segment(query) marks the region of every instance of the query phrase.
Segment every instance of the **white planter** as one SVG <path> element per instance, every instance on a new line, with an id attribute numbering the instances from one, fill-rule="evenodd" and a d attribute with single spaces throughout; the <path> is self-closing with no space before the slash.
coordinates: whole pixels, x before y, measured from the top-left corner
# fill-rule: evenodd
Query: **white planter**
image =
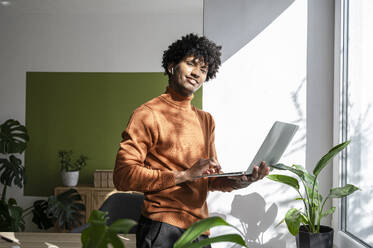
<path id="1" fill-rule="evenodd" d="M 77 185 L 78 184 L 79 176 L 79 171 L 61 171 L 62 181 L 62 182 L 64 186 L 73 187 Z"/>

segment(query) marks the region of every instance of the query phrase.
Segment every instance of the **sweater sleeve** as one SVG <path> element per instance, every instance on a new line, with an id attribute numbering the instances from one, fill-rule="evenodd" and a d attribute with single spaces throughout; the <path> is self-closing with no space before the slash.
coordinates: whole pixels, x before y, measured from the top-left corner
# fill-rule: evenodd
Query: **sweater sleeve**
<path id="1" fill-rule="evenodd" d="M 126 128 L 122 135 L 122 140 L 119 149 L 117 153 L 115 167 L 113 177 L 113 181 L 116 189 L 124 191 L 138 191 L 142 192 L 155 191 L 159 191 L 171 187 L 175 185 L 175 179 L 172 171 L 154 170 L 144 164 L 148 151 L 156 144 L 158 136 L 158 129 L 154 119 L 154 115 L 151 109 L 144 105 L 134 111 Z"/>
<path id="2" fill-rule="evenodd" d="M 217 191 L 230 192 L 235 189 L 232 186 L 232 181 L 225 177 L 216 177 L 214 178 L 209 178 L 209 191 Z M 215 124 L 212 116 L 210 115 L 209 114 L 210 119 L 209 124 L 210 122 L 210 126 L 209 145 L 209 152 L 210 158 L 215 158 L 217 161 L 217 157 L 215 145 Z"/>

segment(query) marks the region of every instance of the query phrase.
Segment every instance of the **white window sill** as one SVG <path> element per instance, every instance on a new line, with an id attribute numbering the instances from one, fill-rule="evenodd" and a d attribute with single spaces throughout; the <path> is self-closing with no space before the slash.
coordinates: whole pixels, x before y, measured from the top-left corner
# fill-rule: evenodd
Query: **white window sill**
<path id="1" fill-rule="evenodd" d="M 352 248 L 365 248 L 367 247 L 363 245 L 356 241 L 350 237 L 345 233 L 341 231 L 336 231 L 334 237 L 335 238 L 333 247 L 338 248 L 347 248 L 345 247 Z"/>

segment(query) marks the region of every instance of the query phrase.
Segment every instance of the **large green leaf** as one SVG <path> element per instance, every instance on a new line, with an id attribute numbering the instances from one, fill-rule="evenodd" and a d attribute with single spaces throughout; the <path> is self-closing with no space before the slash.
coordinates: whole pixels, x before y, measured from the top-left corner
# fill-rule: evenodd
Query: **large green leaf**
<path id="1" fill-rule="evenodd" d="M 0 201 L 0 231 L 5 232 L 15 232 L 24 231 L 25 227 L 25 223 L 24 219 L 22 215 L 23 213 L 23 209 L 17 205 L 17 201 L 13 198 L 9 198 L 8 201 L 4 200 Z"/>
<path id="2" fill-rule="evenodd" d="M 317 177 L 321 171 L 328 163 L 330 159 L 331 159 L 346 147 L 350 142 L 351 141 L 347 141 L 333 147 L 327 154 L 326 154 L 320 159 L 313 171 L 314 176 Z"/>
<path id="3" fill-rule="evenodd" d="M 108 230 L 113 232 L 116 233 L 120 233 L 118 232 L 124 233 L 128 233 L 132 227 L 136 225 L 136 222 L 132 220 L 128 219 L 120 219 L 115 221 L 109 226 Z"/>
<path id="4" fill-rule="evenodd" d="M 24 167 L 20 164 L 22 164 L 22 161 L 13 155 L 10 155 L 9 160 L 7 159 L 0 159 L 0 182 L 5 185 L 10 186 L 12 186 L 12 182 L 13 183 L 20 188 L 24 187 L 23 186 L 24 174 Z"/>
<path id="5" fill-rule="evenodd" d="M 174 248 L 179 248 L 186 247 L 184 246 L 193 242 L 193 241 L 203 233 L 209 229 L 216 226 L 232 226 L 220 217 L 214 216 L 215 217 L 210 217 L 199 221 L 191 225 L 178 240 L 174 245 Z"/>
<path id="6" fill-rule="evenodd" d="M 303 172 L 303 178 L 302 178 L 309 187 L 312 187 L 314 182 L 315 182 L 315 189 L 318 189 L 318 182 L 314 180 L 315 178 L 314 176 L 307 171 L 304 167 L 300 165 L 295 165 L 295 163 L 292 167 Z"/>
<path id="7" fill-rule="evenodd" d="M 268 175 L 267 178 L 271 180 L 283 183 L 288 185 L 296 189 L 297 190 L 299 190 L 299 185 L 298 180 L 292 177 L 285 175 L 275 174 L 271 174 L 273 175 Z"/>
<path id="8" fill-rule="evenodd" d="M 0 201 L 0 231 L 3 232 L 10 232 L 11 230 L 11 224 L 12 220 L 11 216 L 9 212 L 9 207 L 7 202 L 5 201 Z"/>
<path id="9" fill-rule="evenodd" d="M 22 153 L 26 148 L 27 143 L 29 139 L 26 128 L 17 121 L 12 119 L 9 119 L 0 125 L 0 153 L 6 154 L 11 153 Z"/>
<path id="10" fill-rule="evenodd" d="M 32 222 L 36 224 L 37 225 L 39 229 L 43 229 L 45 230 L 50 228 L 54 226 L 54 224 L 52 216 L 48 215 L 48 202 L 45 200 L 38 200 L 33 203 L 33 209 L 32 211 L 33 215 Z"/>
<path id="11" fill-rule="evenodd" d="M 300 165 L 292 165 L 292 167 L 279 163 L 280 164 L 271 165 L 273 168 L 281 170 L 287 170 L 297 175 L 303 181 L 307 184 L 307 185 L 312 187 L 314 180 L 315 177 L 305 170 L 305 168 Z M 318 185 L 316 180 L 315 188 L 318 188 Z"/>
<path id="12" fill-rule="evenodd" d="M 328 196 L 330 198 L 342 198 L 347 196 L 351 194 L 357 190 L 361 190 L 359 188 L 351 184 L 348 184 L 343 187 L 332 188 Z"/>
<path id="13" fill-rule="evenodd" d="M 25 221 L 22 215 L 23 215 L 23 209 L 17 205 L 16 199 L 10 198 L 8 200 L 8 205 L 10 217 L 10 231 L 15 232 L 25 231 Z"/>
<path id="14" fill-rule="evenodd" d="M 89 220 L 90 226 L 84 230 L 81 236 L 81 240 L 84 248 L 107 248 L 110 243 L 114 248 L 123 248 L 125 247 L 123 243 L 118 236 L 118 233 L 122 233 L 126 234 L 136 223 L 135 221 L 127 219 L 120 219 L 115 221 L 109 228 L 106 224 L 107 218 L 107 212 L 103 212 L 98 210 L 93 210 L 90 216 Z"/>
<path id="15" fill-rule="evenodd" d="M 289 231 L 292 235 L 296 236 L 298 234 L 300 226 L 300 224 L 302 220 L 301 212 L 298 210 L 294 208 L 292 208 L 286 213 L 285 220 L 286 223 Z"/>
<path id="16" fill-rule="evenodd" d="M 199 248 L 204 247 L 210 244 L 220 242 L 230 242 L 235 243 L 241 245 L 239 246 L 247 247 L 245 243 L 245 242 L 240 235 L 236 234 L 226 234 L 220 236 L 204 239 L 198 242 L 190 243 L 189 243 L 181 247 L 184 248 Z M 174 248 L 180 247 L 175 245 Z"/>
<path id="17" fill-rule="evenodd" d="M 325 217 L 335 212 L 336 208 L 337 207 L 333 207 L 329 209 L 329 210 L 322 214 L 322 217 Z"/>
<path id="18" fill-rule="evenodd" d="M 85 205 L 81 203 L 81 197 L 79 193 L 74 189 L 72 188 L 56 196 L 50 196 L 48 199 L 48 213 L 46 214 L 53 216 L 53 218 L 57 223 L 60 228 L 66 229 L 70 229 L 75 227 L 81 225 L 81 220 L 83 216 L 82 212 L 85 210 Z"/>

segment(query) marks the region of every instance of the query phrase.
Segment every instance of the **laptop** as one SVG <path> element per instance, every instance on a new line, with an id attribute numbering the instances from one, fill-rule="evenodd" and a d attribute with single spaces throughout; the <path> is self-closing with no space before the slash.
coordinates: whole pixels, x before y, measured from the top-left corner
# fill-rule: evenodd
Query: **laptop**
<path id="1" fill-rule="evenodd" d="M 276 121 L 273 125 L 270 130 L 257 153 L 246 171 L 234 172 L 225 173 L 219 174 L 211 174 L 199 176 L 194 178 L 211 177 L 221 177 L 234 176 L 251 175 L 254 165 L 260 166 L 261 161 L 265 161 L 267 165 L 273 165 L 278 162 L 293 138 L 295 134 L 298 129 L 298 126 L 293 124 Z"/>

